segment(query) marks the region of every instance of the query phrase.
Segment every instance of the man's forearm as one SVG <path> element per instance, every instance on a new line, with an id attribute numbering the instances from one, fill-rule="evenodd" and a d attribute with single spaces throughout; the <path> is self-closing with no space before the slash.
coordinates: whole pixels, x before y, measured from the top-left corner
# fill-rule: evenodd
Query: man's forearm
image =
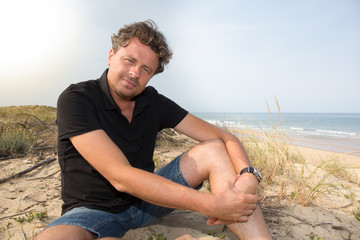
<path id="1" fill-rule="evenodd" d="M 229 133 L 224 135 L 223 140 L 225 144 L 228 153 L 233 165 L 236 174 L 239 174 L 242 169 L 252 165 L 251 164 L 246 151 L 239 139 Z M 234 188 L 238 190 L 243 193 L 251 193 L 256 194 L 258 186 L 258 181 L 253 174 L 244 174 L 238 178 L 234 183 Z"/>
<path id="2" fill-rule="evenodd" d="M 233 164 L 235 172 L 239 174 L 242 169 L 246 167 L 251 166 L 251 164 L 246 151 L 239 139 L 230 133 L 225 132 L 222 138 L 222 140 L 225 145 L 230 158 Z"/>
<path id="3" fill-rule="evenodd" d="M 112 183 L 113 186 L 119 191 L 128 193 L 150 203 L 168 208 L 192 210 L 203 213 L 206 212 L 209 207 L 205 206 L 204 202 L 211 206 L 211 201 L 210 194 L 202 193 L 188 187 L 183 186 L 155 174 L 129 166 L 127 169 L 123 169 L 121 176 L 118 181 Z"/>
<path id="4" fill-rule="evenodd" d="M 160 176 L 138 169 L 130 167 L 129 169 L 125 169 L 121 184 L 113 184 L 120 191 L 126 192 L 143 200 L 153 204 L 169 208 L 190 210 L 198 212 L 205 215 L 227 220 L 240 220 L 248 210 L 253 208 L 257 201 L 257 196 L 250 194 L 238 194 L 233 191 L 229 185 L 229 189 L 223 189 L 223 193 L 212 194 L 200 192 L 193 189 L 173 182 Z"/>

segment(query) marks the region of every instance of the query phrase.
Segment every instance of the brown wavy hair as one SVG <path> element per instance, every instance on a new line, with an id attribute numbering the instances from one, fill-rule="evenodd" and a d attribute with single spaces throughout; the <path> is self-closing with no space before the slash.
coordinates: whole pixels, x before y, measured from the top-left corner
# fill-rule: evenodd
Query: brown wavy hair
<path id="1" fill-rule="evenodd" d="M 129 25 L 125 25 L 123 28 L 119 29 L 118 34 L 114 34 L 111 36 L 113 52 L 114 50 L 115 54 L 120 47 L 126 47 L 131 39 L 135 37 L 139 39 L 141 43 L 150 47 L 157 55 L 159 59 L 159 63 L 158 67 L 155 72 L 155 74 L 163 72 L 166 64 L 168 64 L 172 56 L 172 52 L 167 43 L 164 35 L 157 29 L 157 25 L 151 20 L 147 20 L 143 22 L 137 22 Z"/>

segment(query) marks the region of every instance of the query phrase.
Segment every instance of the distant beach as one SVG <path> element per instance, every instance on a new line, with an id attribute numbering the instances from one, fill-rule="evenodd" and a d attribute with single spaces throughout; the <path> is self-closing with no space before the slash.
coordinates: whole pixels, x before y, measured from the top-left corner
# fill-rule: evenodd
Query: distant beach
<path id="1" fill-rule="evenodd" d="M 360 156 L 360 113 L 273 113 L 208 113 L 204 113 L 195 112 L 194 115 L 213 124 L 220 126 L 225 126 L 230 128 L 251 130 L 258 131 L 269 131 L 273 130 L 282 131 L 288 138 L 291 144 L 318 149 L 350 154 Z"/>

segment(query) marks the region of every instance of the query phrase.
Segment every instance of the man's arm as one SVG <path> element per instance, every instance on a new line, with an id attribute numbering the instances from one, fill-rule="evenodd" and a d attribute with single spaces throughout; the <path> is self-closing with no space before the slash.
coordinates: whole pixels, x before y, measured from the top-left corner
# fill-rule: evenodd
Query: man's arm
<path id="1" fill-rule="evenodd" d="M 230 133 L 220 128 L 210 124 L 205 121 L 198 118 L 190 114 L 188 114 L 174 129 L 200 142 L 210 140 L 215 140 L 215 139 L 223 141 L 226 147 L 226 149 L 231 160 L 236 174 L 239 174 L 242 169 L 251 165 L 246 152 L 243 146 L 237 137 Z M 244 193 L 252 194 L 256 194 L 258 186 L 258 181 L 253 174 L 244 174 L 237 177 L 236 180 L 237 184 L 236 185 L 236 192 L 240 193 L 240 195 Z M 208 225 L 216 225 L 230 222 L 225 219 L 213 217 L 208 219 Z M 234 185 L 235 188 L 235 182 Z"/>
<path id="2" fill-rule="evenodd" d="M 132 167 L 121 150 L 117 147 L 103 130 L 97 130 L 69 138 L 71 142 L 83 157 L 98 171 L 119 191 L 127 193 L 154 204 L 170 208 L 185 209 L 196 211 L 209 216 L 213 216 L 222 219 L 235 220 L 242 221 L 245 212 L 254 208 L 254 205 L 257 201 L 257 197 L 251 194 L 240 196 L 233 194 L 222 198 L 216 197 L 210 194 L 202 193 L 190 188 L 181 185 L 151 173 Z"/>
<path id="3" fill-rule="evenodd" d="M 223 141 L 226 147 L 228 153 L 231 159 L 235 171 L 238 175 L 242 169 L 251 165 L 246 152 L 243 146 L 237 137 L 230 133 L 224 130 L 194 116 L 189 113 L 174 129 L 200 142 L 210 140 L 215 140 L 215 139 Z M 256 178 L 253 174 L 245 174 L 240 176 L 238 180 L 242 180 L 249 185 L 240 190 L 250 193 L 256 193 L 258 182 Z"/>

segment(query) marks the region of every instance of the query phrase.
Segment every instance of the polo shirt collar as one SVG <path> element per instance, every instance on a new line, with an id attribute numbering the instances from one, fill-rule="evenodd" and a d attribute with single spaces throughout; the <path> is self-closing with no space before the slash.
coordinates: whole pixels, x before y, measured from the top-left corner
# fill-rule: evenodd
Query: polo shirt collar
<path id="1" fill-rule="evenodd" d="M 105 102 L 104 100 L 105 106 L 106 110 L 114 110 L 119 108 L 111 95 L 108 83 L 107 78 L 108 69 L 106 69 L 102 75 L 99 80 L 101 89 L 104 94 Z M 145 108 L 149 105 L 149 101 L 147 97 L 145 96 L 144 91 L 135 97 L 136 105 L 135 103 L 134 115 L 133 117 L 142 112 L 144 108 Z"/>
<path id="2" fill-rule="evenodd" d="M 101 89 L 104 95 L 104 99 L 105 107 L 107 110 L 113 110 L 118 108 L 114 100 L 111 95 L 108 84 L 107 80 L 107 76 L 108 70 L 107 68 L 102 75 L 99 80 Z"/>

